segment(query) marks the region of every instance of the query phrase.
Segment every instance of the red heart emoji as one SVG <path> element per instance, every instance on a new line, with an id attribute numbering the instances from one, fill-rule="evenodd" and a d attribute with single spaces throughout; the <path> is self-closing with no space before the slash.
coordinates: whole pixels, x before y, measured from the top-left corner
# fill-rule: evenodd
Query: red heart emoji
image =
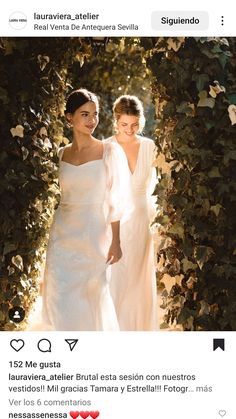
<path id="1" fill-rule="evenodd" d="M 86 419 L 90 414 L 90 412 L 86 411 L 83 411 L 79 412 L 80 416 L 84 419 Z"/>
<path id="2" fill-rule="evenodd" d="M 72 418 L 73 419 L 77 419 L 79 415 L 79 412 L 78 411 L 74 412 L 76 411 L 72 411 L 71 410 L 70 415 Z"/>
<path id="3" fill-rule="evenodd" d="M 100 413 L 97 411 L 90 411 L 90 416 L 94 419 L 96 419 L 99 415 Z"/>

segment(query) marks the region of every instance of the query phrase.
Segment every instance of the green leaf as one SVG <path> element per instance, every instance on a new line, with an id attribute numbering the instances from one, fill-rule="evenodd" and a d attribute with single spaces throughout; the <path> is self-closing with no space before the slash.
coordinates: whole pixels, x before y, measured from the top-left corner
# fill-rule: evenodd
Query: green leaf
<path id="1" fill-rule="evenodd" d="M 199 92 L 202 91 L 206 83 L 209 83 L 209 79 L 210 80 L 208 75 L 203 73 L 201 74 L 194 74 L 193 79 L 195 82 L 196 80 L 196 85 Z"/>
<path id="2" fill-rule="evenodd" d="M 211 247 L 205 246 L 196 246 L 194 252 L 194 257 L 195 257 L 197 262 L 200 269 L 202 269 L 204 265 L 210 258 L 214 253 L 213 249 Z"/>
<path id="3" fill-rule="evenodd" d="M 198 95 L 200 99 L 199 100 L 197 106 L 200 107 L 208 107 L 212 109 L 215 105 L 215 99 L 211 97 L 208 97 L 208 95 L 207 91 L 203 90 Z"/>
<path id="4" fill-rule="evenodd" d="M 17 256 L 12 257 L 11 262 L 12 260 L 13 265 L 15 265 L 19 270 L 23 271 L 23 260 L 21 256 L 19 255 L 15 255 Z"/>
<path id="5" fill-rule="evenodd" d="M 222 207 L 222 205 L 218 204 L 215 205 L 210 207 L 210 209 L 216 216 L 217 217 L 218 217 L 220 210 Z"/>
<path id="6" fill-rule="evenodd" d="M 195 107 L 193 103 L 185 102 L 181 102 L 181 103 L 176 109 L 178 113 L 181 113 L 192 116 L 194 115 Z"/>
<path id="7" fill-rule="evenodd" d="M 228 99 L 230 103 L 231 104 L 232 104 L 236 105 L 236 93 L 232 93 L 234 94 L 229 94 L 226 96 Z"/>
<path id="8" fill-rule="evenodd" d="M 165 330 L 163 329 L 168 329 L 170 327 L 168 323 L 164 322 L 160 324 L 160 329 Z"/>
<path id="9" fill-rule="evenodd" d="M 3 255 L 5 255 L 14 251 L 18 248 L 18 244 L 17 243 L 7 242 L 6 242 L 4 246 L 3 253 Z"/>
<path id="10" fill-rule="evenodd" d="M 7 90 L 6 90 L 1 87 L 0 88 L 0 100 L 3 104 L 4 105 L 8 104 L 9 102 L 9 98 Z"/>
<path id="11" fill-rule="evenodd" d="M 208 174 L 209 177 L 212 178 L 221 178 L 222 176 L 219 171 L 219 168 L 215 166 L 214 165 Z"/>
<path id="12" fill-rule="evenodd" d="M 200 306 L 201 306 L 198 314 L 200 315 L 198 316 L 208 315 L 210 312 L 210 307 L 208 303 L 206 301 L 202 300 L 200 302 Z"/>
<path id="13" fill-rule="evenodd" d="M 6 318 L 6 313 L 3 313 L 0 309 L 0 321 L 4 321 Z"/>
<path id="14" fill-rule="evenodd" d="M 183 226 L 179 223 L 175 223 L 168 231 L 170 233 L 178 236 L 182 239 L 184 239 L 184 230 Z"/>
<path id="15" fill-rule="evenodd" d="M 189 260 L 190 259 L 184 258 L 182 261 L 183 266 L 183 270 L 185 273 L 189 270 L 195 270 L 197 268 L 197 264 L 194 263 Z"/>
<path id="16" fill-rule="evenodd" d="M 28 157 L 29 153 L 29 151 L 26 147 L 22 146 L 21 148 L 23 157 L 23 161 L 24 160 Z"/>

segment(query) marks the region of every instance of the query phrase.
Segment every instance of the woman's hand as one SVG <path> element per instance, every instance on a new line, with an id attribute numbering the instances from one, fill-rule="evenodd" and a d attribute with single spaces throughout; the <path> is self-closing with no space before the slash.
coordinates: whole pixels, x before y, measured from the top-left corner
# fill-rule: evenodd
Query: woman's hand
<path id="1" fill-rule="evenodd" d="M 121 247 L 120 246 L 120 242 L 118 241 L 112 241 L 111 245 L 109 249 L 107 258 L 106 263 L 113 264 L 117 262 L 121 259 L 122 255 Z"/>

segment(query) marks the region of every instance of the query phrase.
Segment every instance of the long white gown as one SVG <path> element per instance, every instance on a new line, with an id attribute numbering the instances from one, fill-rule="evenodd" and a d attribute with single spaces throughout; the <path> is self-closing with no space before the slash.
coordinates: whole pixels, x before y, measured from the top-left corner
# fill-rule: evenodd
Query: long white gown
<path id="1" fill-rule="evenodd" d="M 76 166 L 61 160 L 64 148 L 60 149 L 59 181 L 61 190 L 61 198 L 59 206 L 56 210 L 50 232 L 44 277 L 43 306 L 43 324 L 45 329 L 58 330 L 104 331 L 113 330 L 119 330 L 115 308 L 110 294 L 106 260 L 109 247 L 111 243 L 111 222 L 120 220 L 124 223 L 130 215 L 132 207 L 127 188 L 127 180 L 129 176 L 127 163 L 118 145 L 110 144 L 104 144 L 103 158 Z"/>
<path id="2" fill-rule="evenodd" d="M 112 266 L 111 279 L 110 287 L 117 314 L 120 330 L 127 331 L 146 331 L 157 330 L 157 300 L 156 281 L 153 240 L 150 228 L 150 223 L 155 214 L 155 198 L 152 194 L 154 190 L 157 181 L 156 170 L 153 166 L 156 148 L 154 142 L 150 139 L 143 137 L 139 137 L 140 145 L 136 166 L 133 174 L 129 171 L 131 181 L 134 204 L 134 211 L 130 219 L 125 222 L 121 227 L 121 245 L 123 256 L 120 261 Z M 117 143 L 115 137 L 111 137 L 104 142 Z"/>

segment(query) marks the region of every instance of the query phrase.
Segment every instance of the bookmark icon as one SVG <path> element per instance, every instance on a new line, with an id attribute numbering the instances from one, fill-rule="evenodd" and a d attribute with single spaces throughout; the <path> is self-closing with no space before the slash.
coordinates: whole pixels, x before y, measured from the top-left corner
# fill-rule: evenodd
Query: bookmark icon
<path id="1" fill-rule="evenodd" d="M 213 339 L 213 351 L 217 350 L 219 348 L 223 351 L 225 351 L 225 340 L 223 339 Z"/>

